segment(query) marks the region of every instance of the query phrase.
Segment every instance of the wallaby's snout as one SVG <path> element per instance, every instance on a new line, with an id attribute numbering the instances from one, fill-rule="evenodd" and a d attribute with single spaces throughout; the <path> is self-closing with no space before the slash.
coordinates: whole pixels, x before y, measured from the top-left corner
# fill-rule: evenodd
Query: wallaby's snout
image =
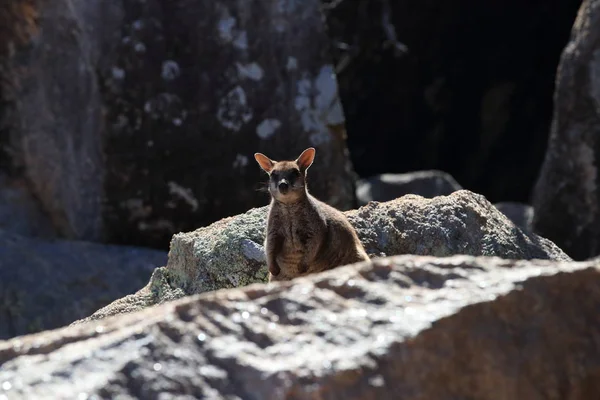
<path id="1" fill-rule="evenodd" d="M 285 179 L 281 179 L 278 184 L 278 191 L 285 195 L 288 192 L 289 188 L 289 184 L 287 180 Z"/>

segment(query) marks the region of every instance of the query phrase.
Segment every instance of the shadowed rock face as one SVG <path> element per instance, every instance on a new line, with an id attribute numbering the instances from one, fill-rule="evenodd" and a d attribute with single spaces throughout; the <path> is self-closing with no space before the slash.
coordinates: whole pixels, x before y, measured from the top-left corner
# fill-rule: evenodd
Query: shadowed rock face
<path id="1" fill-rule="evenodd" d="M 556 67 L 582 0 L 538 1 L 504 0 L 500 1 L 458 0 L 447 2 L 436 0 L 406 1 L 386 0 L 322 0 L 326 13 L 341 95 L 347 119 L 348 144 L 354 167 L 360 176 L 428 169 L 442 170 L 454 176 L 463 187 L 486 196 L 491 202 L 510 201 L 528 202 L 543 159 L 553 110 L 552 99 Z"/>
<path id="2" fill-rule="evenodd" d="M 57 232 L 49 218 L 42 211 L 39 203 L 32 195 L 24 179 L 11 179 L 10 177 L 0 173 L 0 229 L 17 234 L 32 237 L 37 237 L 50 239 L 57 237 Z"/>
<path id="3" fill-rule="evenodd" d="M 149 0 L 142 2 L 100 1 L 71 1 L 39 2 L 20 0 L 0 5 L 0 21 L 7 21 L 6 36 L 0 39 L 0 104 L 2 108 L 0 145 L 10 157 L 0 165 L 25 178 L 62 237 L 166 247 L 173 233 L 190 230 L 265 203 L 268 197 L 258 190 L 265 176 L 251 158 L 257 150 L 277 159 L 297 157 L 305 147 L 314 146 L 317 151 L 310 188 L 321 198 L 342 209 L 353 208 L 355 201 L 350 162 L 346 154 L 344 120 L 319 1 L 185 1 Z"/>
<path id="4" fill-rule="evenodd" d="M 397 399 L 400 392 L 403 399 L 473 398 L 491 400 L 516 399 L 590 399 L 599 389 L 600 354 L 597 343 L 600 338 L 600 324 L 597 313 L 600 303 L 600 263 L 594 262 L 530 261 L 464 256 L 443 257 L 401 256 L 345 267 L 287 282 L 219 291 L 183 299 L 136 313 L 0 342 L 0 393 L 11 399 L 75 398 L 82 393 L 99 398 L 152 398 L 169 395 L 184 398 L 276 399 Z"/>
<path id="5" fill-rule="evenodd" d="M 600 32 L 597 28 L 600 24 L 600 0 L 584 0 L 572 30 L 570 41 L 563 51 L 556 77 L 556 90 L 554 96 L 554 113 L 550 138 L 544 163 L 534 190 L 533 203 L 535 214 L 533 225 L 535 231 L 555 242 L 575 259 L 584 259 L 600 254 L 600 175 L 598 170 L 600 157 L 600 56 Z"/>
<path id="6" fill-rule="evenodd" d="M 155 268 L 165 265 L 167 261 L 166 252 L 123 246 L 113 246 L 73 241 L 47 240 L 28 238 L 4 231 L 0 228 L 0 339 L 56 328 L 67 324 L 78 318 L 85 317 L 114 300 L 134 292 L 147 282 L 150 275 Z"/>
<path id="7" fill-rule="evenodd" d="M 538 259 L 571 260 L 551 242 L 534 234 L 529 235 L 524 233 L 482 196 L 462 189 L 450 195 L 427 199 L 411 194 L 387 203 L 371 203 L 367 206 L 346 213 L 370 256 L 409 254 L 444 256 L 459 254 L 491 256 L 514 259 Z M 93 314 L 89 319 L 99 319 L 110 315 L 142 309 L 150 304 L 190 294 L 200 293 L 213 290 L 243 286 L 253 283 L 266 281 L 267 271 L 263 245 L 268 207 L 262 207 L 220 221 L 196 231 L 174 235 L 171 245 L 168 264 L 156 272 L 154 278 L 136 294 L 116 301 Z"/>

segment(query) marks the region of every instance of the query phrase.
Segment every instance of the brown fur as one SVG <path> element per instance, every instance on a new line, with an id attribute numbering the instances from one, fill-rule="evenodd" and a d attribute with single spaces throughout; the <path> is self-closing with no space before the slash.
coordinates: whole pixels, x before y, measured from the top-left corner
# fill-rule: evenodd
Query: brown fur
<path id="1" fill-rule="evenodd" d="M 270 175 L 269 188 L 271 199 L 265 244 L 269 274 L 269 281 L 289 280 L 298 277 L 369 259 L 354 229 L 342 212 L 317 199 L 309 193 L 306 187 L 306 172 L 314 160 L 315 148 L 308 148 L 295 161 L 274 161 L 262 154 L 256 153 L 255 158 L 259 165 Z M 281 183 L 287 184 L 290 189 L 286 190 L 280 188 Z"/>

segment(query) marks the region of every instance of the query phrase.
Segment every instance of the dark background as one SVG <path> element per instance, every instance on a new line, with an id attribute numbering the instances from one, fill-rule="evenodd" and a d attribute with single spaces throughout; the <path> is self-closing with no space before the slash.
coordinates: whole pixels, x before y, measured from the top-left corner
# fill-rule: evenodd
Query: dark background
<path id="1" fill-rule="evenodd" d="M 437 1 L 345 0 L 326 12 L 334 57 L 338 66 L 338 80 L 347 121 L 348 145 L 355 170 L 361 177 L 387 172 L 403 172 L 426 169 L 439 169 L 452 174 L 464 188 L 483 194 L 492 202 L 507 201 L 529 202 L 532 188 L 543 159 L 552 116 L 554 80 L 559 57 L 568 40 L 580 1 L 463 0 L 450 2 Z M 395 30 L 397 41 L 407 49 L 389 43 L 382 21 L 386 13 Z M 337 2 L 324 2 L 326 7 Z"/>

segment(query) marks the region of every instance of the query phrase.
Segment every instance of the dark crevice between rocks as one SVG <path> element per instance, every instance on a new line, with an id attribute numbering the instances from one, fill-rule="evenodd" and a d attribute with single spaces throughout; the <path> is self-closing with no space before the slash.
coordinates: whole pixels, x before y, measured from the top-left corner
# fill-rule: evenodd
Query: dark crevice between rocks
<path id="1" fill-rule="evenodd" d="M 598 159 L 598 155 L 600 155 L 600 138 L 597 131 L 595 130 L 589 133 L 593 137 L 592 141 L 594 148 L 593 150 L 595 155 L 593 167 L 595 174 L 594 188 L 596 188 L 594 197 L 596 208 L 593 222 L 591 228 L 591 237 L 594 238 L 589 250 L 587 257 L 600 254 L 600 159 Z M 600 110 L 596 107 L 596 117 L 600 119 Z"/>
<path id="2" fill-rule="evenodd" d="M 17 335 L 17 331 L 15 325 L 14 319 L 12 314 L 8 308 L 5 308 L 5 318 L 7 326 L 8 337 L 11 338 L 16 336 Z"/>
<path id="3" fill-rule="evenodd" d="M 7 287 L 0 281 L 0 314 L 4 314 L 6 323 L 0 331 L 0 338 L 7 335 L 8 339 L 17 335 L 16 319 L 18 319 L 15 315 L 18 309 L 18 295 L 15 290 Z M 1 316 L 0 320 L 2 320 Z"/>
<path id="4" fill-rule="evenodd" d="M 7 99 L 6 88 L 7 83 L 6 70 L 2 65 L 2 60 L 0 60 L 0 170 L 8 175 L 14 170 L 15 162 L 15 153 L 11 146 L 10 135 L 11 127 L 9 121 L 10 109 L 12 105 Z"/>

